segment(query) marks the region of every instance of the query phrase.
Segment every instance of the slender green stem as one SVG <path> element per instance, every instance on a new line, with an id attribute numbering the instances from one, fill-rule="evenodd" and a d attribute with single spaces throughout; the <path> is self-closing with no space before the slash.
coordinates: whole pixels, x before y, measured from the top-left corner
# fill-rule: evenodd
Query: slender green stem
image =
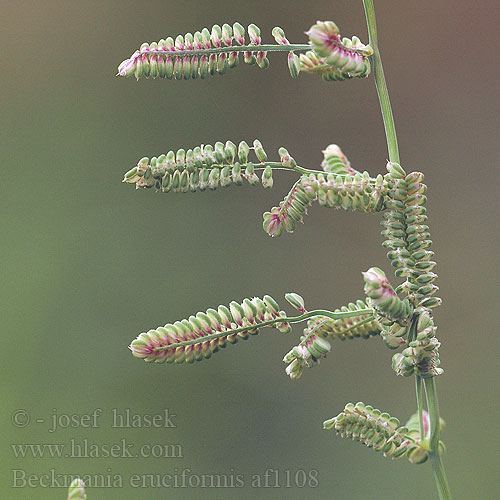
<path id="1" fill-rule="evenodd" d="M 313 174 L 314 175 L 321 174 L 328 175 L 328 173 L 322 170 L 314 169 L 307 169 L 299 165 L 289 166 L 285 166 L 280 162 L 267 161 L 261 163 L 253 164 L 255 170 L 262 170 L 268 166 L 269 166 L 274 170 L 292 171 L 305 175 Z M 203 167 L 208 169 L 217 168 L 222 169 L 225 167 L 233 167 L 233 164 L 224 163 L 222 164 L 216 164 L 209 166 L 208 165 Z M 167 172 L 167 168 L 163 166 L 164 167 L 156 167 L 159 172 L 163 175 Z M 137 171 L 137 167 L 135 167 L 128 172 L 131 178 Z M 336 173 L 334 177 L 346 177 L 351 174 L 342 174 Z M 376 183 L 375 179 L 371 178 L 366 181 L 370 183 Z M 242 167 L 246 166 L 244 163 Z"/>
<path id="2" fill-rule="evenodd" d="M 155 348 L 155 350 L 168 350 L 176 348 L 200 343 L 216 339 L 221 337 L 235 334 L 258 328 L 264 327 L 283 322 L 293 323 L 297 323 L 316 316 L 325 316 L 333 320 L 365 315 L 370 315 L 373 320 L 373 309 L 360 309 L 353 311 L 344 311 L 334 312 L 326 310 L 318 310 L 310 311 L 296 317 L 278 317 L 264 322 L 247 325 L 235 329 L 227 330 L 204 336 Z"/>
<path id="3" fill-rule="evenodd" d="M 451 495 L 446 475 L 439 451 L 439 442 L 440 420 L 439 407 L 435 381 L 435 377 L 425 378 L 424 381 L 426 391 L 431 431 L 430 440 L 430 454 L 431 462 L 435 478 L 440 500 L 451 500 Z"/>
<path id="4" fill-rule="evenodd" d="M 399 153 L 395 126 L 387 86 L 385 78 L 380 54 L 378 46 L 378 40 L 374 7 L 373 0 L 363 0 L 369 35 L 369 42 L 375 52 L 371 58 L 373 68 L 373 72 L 382 114 L 386 136 L 389 155 L 390 162 L 400 163 Z"/>
<path id="5" fill-rule="evenodd" d="M 286 45 L 266 44 L 264 45 L 252 45 L 238 46 L 240 45 L 221 47 L 215 47 L 200 49 L 173 50 L 150 50 L 138 51 L 142 54 L 146 54 L 169 56 L 173 57 L 182 56 L 191 56 L 238 52 L 279 52 L 302 51 L 306 51 L 311 49 L 310 44 L 290 44 Z"/>
<path id="6" fill-rule="evenodd" d="M 260 164 L 254 164 L 255 169 L 259 169 L 264 168 L 267 166 L 271 166 L 275 170 L 284 170 L 295 171 L 305 175 L 312 174 L 325 173 L 321 170 L 317 170 L 307 169 L 298 165 L 287 167 L 283 166 L 280 162 L 267 162 Z"/>
<path id="7" fill-rule="evenodd" d="M 416 393 L 419 422 L 420 438 L 422 441 L 425 437 L 424 427 L 423 420 L 423 390 L 422 379 L 420 375 L 415 375 L 416 387 Z"/>
<path id="8" fill-rule="evenodd" d="M 265 162 L 258 164 L 254 164 L 254 169 L 257 170 L 263 169 L 267 166 L 271 166 L 273 170 L 280 170 L 295 171 L 307 175 L 311 174 L 315 175 L 320 174 L 328 175 L 328 173 L 322 170 L 312 169 L 307 169 L 298 165 L 288 167 L 284 166 L 279 162 Z M 335 177 L 344 177 L 353 176 L 350 174 L 346 174 L 334 173 Z M 368 178 L 366 182 L 375 183 L 376 179 L 372 178 Z M 222 168 L 227 165 L 221 165 L 220 168 Z"/>
<path id="9" fill-rule="evenodd" d="M 385 131 L 390 161 L 400 163 L 396 131 L 387 87 L 384 74 L 378 43 L 374 5 L 373 0 L 363 0 L 369 35 L 369 42 L 375 52 L 371 58 L 373 66 L 374 77 L 381 109 Z M 445 500 L 451 500 L 451 495 L 443 465 L 439 453 L 439 423 L 440 419 L 437 395 L 434 378 L 425 378 L 424 381 L 427 398 L 427 405 L 429 413 L 431 430 L 430 447 L 430 457 L 440 499 Z M 417 389 L 417 403 L 419 407 L 419 420 L 422 432 L 423 426 L 422 417 L 420 416 L 422 401 L 419 402 L 419 390 Z M 415 332 L 415 319 L 409 334 L 409 340 Z M 417 378 L 417 387 L 419 383 Z"/>

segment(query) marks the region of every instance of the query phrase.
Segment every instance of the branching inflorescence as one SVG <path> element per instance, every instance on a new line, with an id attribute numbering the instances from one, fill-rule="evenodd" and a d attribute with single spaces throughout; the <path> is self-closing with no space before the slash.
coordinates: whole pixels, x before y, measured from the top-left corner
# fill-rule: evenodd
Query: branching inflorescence
<path id="1" fill-rule="evenodd" d="M 398 419 L 362 403 L 347 404 L 343 412 L 323 424 L 326 429 L 334 429 L 343 437 L 349 437 L 393 458 L 407 456 L 412 463 L 422 463 L 431 457 L 441 499 L 450 498 L 440 458 L 444 448 L 439 439 L 440 421 L 433 378 L 442 373 L 432 311 L 442 301 L 433 295 L 436 291 L 433 255 L 425 206 L 427 189 L 421 172 L 406 173 L 400 164 L 394 125 L 377 45 L 373 1 L 364 0 L 371 45 L 363 45 L 358 37 L 342 38 L 335 23 L 318 21 L 308 32 L 308 44 L 291 44 L 280 27 L 271 31 L 277 45 L 263 45 L 258 26 L 251 24 L 246 31 L 241 24 L 217 26 L 144 45 L 119 66 L 118 75 L 152 78 L 194 79 L 224 73 L 237 65 L 242 54 L 245 63 L 265 68 L 269 66 L 268 53 L 287 52 L 290 74 L 295 77 L 302 71 L 320 75 L 326 82 L 368 76 L 373 66 L 388 143 L 390 160 L 386 166 L 387 173 L 374 176 L 354 168 L 338 145 L 332 144 L 325 148 L 320 170 L 301 167 L 285 148 L 280 148 L 276 159 L 271 162 L 259 139 L 250 146 L 243 140 L 237 145 L 231 141 L 168 152 L 157 157 L 143 158 L 125 174 L 124 182 L 164 192 L 180 192 L 214 190 L 219 186 L 241 185 L 245 179 L 251 185 L 273 186 L 273 173 L 277 170 L 295 173 L 298 177 L 283 200 L 264 215 L 263 228 L 271 237 L 293 232 L 314 202 L 324 207 L 367 213 L 382 213 L 383 243 L 396 277 L 405 280 L 394 288 L 381 268 L 373 267 L 363 273 L 365 298 L 333 310 L 307 310 L 301 296 L 295 293 L 285 294 L 286 301 L 300 314 L 289 317 L 270 296 L 249 299 L 212 309 L 140 334 L 130 345 L 133 355 L 148 362 L 189 363 L 208 358 L 226 345 L 259 333 L 260 328 L 273 327 L 286 334 L 294 323 L 307 322 L 298 343 L 285 355 L 286 373 L 293 379 L 298 379 L 305 369 L 317 365 L 331 350 L 330 340 L 380 337 L 388 348 L 398 350 L 391 362 L 396 375 L 415 375 L 417 391 L 417 413 L 401 428 Z M 427 395 L 429 414 L 422 408 L 423 380 Z"/>

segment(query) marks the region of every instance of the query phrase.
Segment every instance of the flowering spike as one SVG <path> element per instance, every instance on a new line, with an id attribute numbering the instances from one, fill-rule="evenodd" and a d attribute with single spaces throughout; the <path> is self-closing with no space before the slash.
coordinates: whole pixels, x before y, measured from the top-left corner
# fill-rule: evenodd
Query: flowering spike
<path id="1" fill-rule="evenodd" d="M 425 462 L 429 456 L 428 445 L 425 439 L 421 443 L 419 439 L 418 422 L 418 415 L 412 417 L 405 426 L 401 426 L 398 419 L 369 405 L 359 402 L 355 404 L 351 403 L 346 404 L 344 411 L 335 417 L 325 421 L 323 425 L 325 429 L 333 429 L 343 438 L 347 437 L 359 442 L 376 451 L 382 451 L 385 457 L 390 457 L 394 459 L 400 458 L 406 455 L 411 463 L 417 464 Z"/>
<path id="2" fill-rule="evenodd" d="M 87 496 L 85 492 L 84 484 L 82 480 L 76 477 L 71 483 L 69 487 L 68 493 L 67 500 L 86 500 Z"/>
<path id="3" fill-rule="evenodd" d="M 225 346 L 226 342 L 235 343 L 241 338 L 246 339 L 249 334 L 258 334 L 261 327 L 272 326 L 284 333 L 290 332 L 290 323 L 281 320 L 285 315 L 271 296 L 265 296 L 262 300 L 258 298 L 251 299 L 245 299 L 240 303 L 232 301 L 229 306 L 219 306 L 217 310 L 209 308 L 205 313 L 199 312 L 195 316 L 142 333 L 131 343 L 129 347 L 133 355 L 148 362 L 165 363 L 174 363 L 193 362 L 208 358 L 221 347 Z"/>
<path id="4" fill-rule="evenodd" d="M 264 69 L 270 65 L 266 50 L 256 50 L 262 43 L 260 29 L 254 24 L 250 24 L 246 32 L 241 23 L 234 23 L 232 27 L 228 24 L 220 26 L 216 24 L 210 29 L 204 28 L 200 31 L 177 36 L 175 40 L 171 37 L 150 44 L 145 43 L 127 59 L 119 65 L 117 75 L 126 77 L 134 75 L 138 79 L 144 77 L 148 78 L 203 79 L 210 75 L 221 74 L 238 65 L 240 52 L 244 52 L 244 61 L 248 64 L 255 64 Z M 280 28 L 275 28 L 272 33 L 279 45 L 291 45 Z M 292 76 L 298 73 L 299 63 L 291 50 L 289 57 L 289 65 Z M 308 45 L 296 46 L 290 48 L 305 50 Z M 246 45 L 245 36 L 248 32 L 250 44 Z"/>
<path id="5" fill-rule="evenodd" d="M 240 142 L 238 148 L 232 141 L 222 142 L 216 142 L 214 146 L 210 145 L 202 145 L 188 150 L 182 149 L 151 158 L 145 157 L 140 160 L 137 165 L 124 174 L 123 183 L 135 184 L 136 188 L 155 188 L 164 192 L 180 192 L 214 190 L 220 185 L 225 187 L 233 183 L 238 185 L 242 184 L 244 178 L 252 185 L 260 184 L 256 169 L 262 169 L 262 184 L 264 188 L 271 188 L 273 184 L 272 169 L 277 162 L 268 162 L 266 153 L 260 141 L 255 140 L 251 149 L 245 141 Z M 259 163 L 255 164 L 250 160 L 250 151 L 254 150 L 255 156 Z M 295 162 L 291 159 L 289 163 L 292 168 L 296 167 Z"/>
<path id="6" fill-rule="evenodd" d="M 398 277 L 405 277 L 406 281 L 398 287 L 398 291 L 407 293 L 410 301 L 415 307 L 427 309 L 441 305 L 441 299 L 431 296 L 439 289 L 433 283 L 437 277 L 433 270 L 436 264 L 432 259 L 434 253 L 428 249 L 432 243 L 430 236 L 425 205 L 427 188 L 423 181 L 424 175 L 418 171 L 407 174 L 399 164 L 392 162 L 388 162 L 384 181 L 387 191 L 387 210 L 381 223 L 384 228 L 382 234 L 386 239 L 383 244 L 388 250 L 387 255 Z"/>
<path id="7" fill-rule="evenodd" d="M 303 222 L 303 215 L 307 214 L 307 208 L 316 200 L 323 206 L 351 211 L 360 211 L 370 213 L 379 211 L 384 208 L 384 193 L 383 178 L 380 176 L 375 179 L 369 177 L 367 171 L 362 174 L 357 174 L 353 177 L 349 175 L 336 175 L 332 173 L 324 174 L 323 173 L 304 175 L 297 181 L 283 201 L 269 212 L 264 213 L 263 228 L 270 236 L 279 236 L 283 231 L 294 232 L 297 222 Z M 280 151 L 281 159 L 287 158 L 287 150 Z"/>

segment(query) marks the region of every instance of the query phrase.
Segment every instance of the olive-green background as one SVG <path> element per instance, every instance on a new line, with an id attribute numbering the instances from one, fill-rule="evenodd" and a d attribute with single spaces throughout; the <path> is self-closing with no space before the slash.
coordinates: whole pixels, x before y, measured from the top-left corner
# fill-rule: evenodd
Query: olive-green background
<path id="1" fill-rule="evenodd" d="M 303 42 L 303 32 L 318 19 L 335 19 L 343 34 L 367 39 L 362 1 L 95 1 L 2 2 L 1 59 L 1 194 L 2 276 L 1 280 L 2 386 L 1 498 L 62 500 L 65 490 L 13 488 L 13 468 L 31 474 L 121 474 L 123 489 L 88 489 L 88 500 L 227 499 L 432 499 L 436 497 L 430 466 L 411 466 L 405 459 L 394 463 L 367 449 L 322 430 L 322 421 L 337 414 L 347 401 L 366 401 L 405 420 L 415 409 L 413 379 L 396 378 L 390 367 L 391 354 L 379 340 L 335 342 L 327 360 L 294 383 L 286 377 L 281 359 L 298 338 L 300 326 L 288 338 L 271 329 L 196 365 L 168 366 L 149 365 L 133 358 L 126 346 L 140 332 L 235 299 L 269 293 L 281 302 L 284 291 L 300 291 L 309 307 L 335 307 L 363 296 L 360 272 L 376 264 L 390 271 L 381 243 L 379 216 L 329 211 L 316 205 L 294 234 L 271 240 L 261 229 L 262 212 L 277 204 L 293 183 L 293 174 L 276 174 L 274 190 L 248 187 L 182 195 L 138 191 L 120 182 L 123 175 L 140 157 L 217 141 L 261 138 L 270 156 L 285 145 L 301 165 L 318 168 L 324 146 L 338 142 L 355 167 L 375 174 L 384 170 L 387 152 L 373 79 L 328 84 L 307 74 L 291 80 L 283 54 L 272 55 L 268 71 L 245 65 L 205 81 L 153 81 L 115 78 L 116 66 L 144 42 L 225 22 L 258 23 L 267 42 L 273 25 L 283 26 L 290 40 Z M 498 195 L 498 28 L 499 4 L 495 1 L 396 2 L 376 0 L 380 43 L 398 130 L 402 162 L 406 169 L 424 171 L 429 188 L 428 208 L 444 305 L 436 311 L 444 374 L 437 382 L 448 450 L 445 461 L 455 499 L 498 499 Z M 121 442 L 182 444 L 183 459 L 14 458 L 11 443 L 66 443 L 72 438 L 100 444 Z M 195 474 L 243 474 L 244 489 L 133 489 L 126 485 L 131 474 L 175 474 L 188 467 Z M 176 429 L 110 429 L 112 407 L 149 415 L 167 408 L 175 415 Z M 318 470 L 319 486 L 306 488 L 251 488 L 251 477 L 270 468 L 290 472 Z M 96 408 L 104 409 L 99 428 L 48 430 L 52 414 L 88 414 Z M 26 428 L 13 427 L 10 415 L 19 408 L 28 411 L 32 420 Z"/>

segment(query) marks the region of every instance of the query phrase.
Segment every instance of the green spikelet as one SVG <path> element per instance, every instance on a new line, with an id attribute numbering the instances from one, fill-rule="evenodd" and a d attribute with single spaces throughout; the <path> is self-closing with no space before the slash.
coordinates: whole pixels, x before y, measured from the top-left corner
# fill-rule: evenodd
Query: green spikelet
<path id="1" fill-rule="evenodd" d="M 84 484 L 82 480 L 77 478 L 72 481 L 69 488 L 68 493 L 67 500 L 86 500 L 87 498 L 84 487 Z"/>
<path id="2" fill-rule="evenodd" d="M 272 326 L 284 333 L 288 333 L 291 329 L 290 324 L 279 319 L 286 317 L 284 311 L 280 311 L 277 303 L 272 297 L 266 296 L 262 298 L 245 299 L 240 303 L 234 301 L 227 307 L 222 305 L 216 309 L 209 309 L 205 312 L 200 312 L 188 318 L 141 334 L 133 341 L 129 347 L 133 355 L 148 362 L 165 363 L 190 363 L 211 357 L 213 353 L 224 347 L 229 343 L 234 344 L 240 339 L 246 340 L 249 336 L 259 334 L 259 327 Z"/>
<path id="3" fill-rule="evenodd" d="M 255 169 L 263 169 L 262 178 L 262 186 L 269 189 L 273 184 L 272 169 L 267 160 L 267 155 L 260 141 L 255 140 L 251 149 L 244 140 L 237 147 L 232 141 L 218 142 L 214 145 L 203 145 L 187 150 L 181 149 L 150 158 L 146 157 L 141 159 L 138 164 L 125 174 L 123 182 L 130 184 L 135 184 L 136 188 L 153 188 L 166 192 L 180 192 L 214 190 L 219 186 L 226 187 L 232 184 L 241 185 L 244 178 L 252 185 L 259 184 L 259 178 L 256 173 Z M 256 163 L 249 158 L 251 150 L 255 153 Z"/>

